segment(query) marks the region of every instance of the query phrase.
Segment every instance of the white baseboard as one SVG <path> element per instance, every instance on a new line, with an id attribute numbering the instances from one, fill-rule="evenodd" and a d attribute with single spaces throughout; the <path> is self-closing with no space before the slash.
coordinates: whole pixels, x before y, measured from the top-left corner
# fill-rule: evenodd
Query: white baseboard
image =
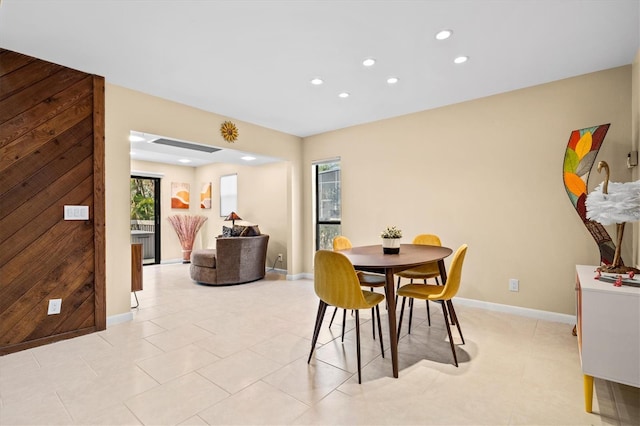
<path id="1" fill-rule="evenodd" d="M 541 320 L 571 324 L 576 324 L 576 319 L 575 315 L 564 314 L 553 312 L 521 307 L 471 299 L 454 297 L 456 304 L 493 311 L 507 313 Z M 124 322 L 133 320 L 133 314 L 129 312 L 108 317 L 107 320 L 107 326 L 118 324 Z M 286 274 L 286 280 L 291 281 L 305 279 L 313 280 L 314 274 L 308 273 Z M 285 275 L 287 271 L 283 269 L 275 269 L 274 271 L 268 270 L 266 271 L 276 272 Z M 174 261 L 168 261 L 165 263 L 182 263 L 179 258 Z"/>
<path id="2" fill-rule="evenodd" d="M 298 274 L 288 274 L 286 278 L 287 280 L 291 280 L 308 279 L 313 279 L 314 277 L 313 273 L 300 273 Z"/>
<path id="3" fill-rule="evenodd" d="M 177 258 L 173 259 L 161 260 L 161 264 L 170 264 L 183 263 L 183 260 L 180 258 Z"/>
<path id="4" fill-rule="evenodd" d="M 527 317 L 541 320 L 571 324 L 576 324 L 576 317 L 572 315 L 558 313 L 514 306 L 463 298 L 455 297 L 454 299 L 456 303 L 465 306 L 479 308 L 487 310 L 507 313 Z"/>
<path id="5" fill-rule="evenodd" d="M 496 303 L 456 297 L 454 299 L 456 303 L 465 306 L 483 309 L 491 311 L 502 312 L 541 320 L 571 324 L 576 324 L 576 316 L 547 311 L 538 310 L 534 309 Z M 287 275 L 287 280 L 306 279 L 314 279 L 313 273 L 301 273 L 293 275 Z"/>
<path id="6" fill-rule="evenodd" d="M 130 321 L 134 320 L 133 319 L 133 313 L 131 312 L 126 312 L 128 313 L 119 314 L 107 317 L 107 327 L 118 324 Z"/>

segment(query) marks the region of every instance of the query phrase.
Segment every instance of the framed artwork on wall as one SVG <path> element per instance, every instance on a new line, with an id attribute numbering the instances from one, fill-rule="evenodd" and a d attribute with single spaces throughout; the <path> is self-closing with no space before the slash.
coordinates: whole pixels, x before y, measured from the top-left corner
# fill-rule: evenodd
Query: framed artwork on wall
<path id="1" fill-rule="evenodd" d="M 237 211 L 237 174 L 221 176 L 220 181 L 220 217 L 226 217 L 233 211 Z"/>
<path id="2" fill-rule="evenodd" d="M 200 205 L 201 209 L 211 209 L 212 186 L 211 182 L 201 183 L 200 200 Z"/>
<path id="3" fill-rule="evenodd" d="M 189 209 L 189 205 L 190 185 L 187 183 L 183 183 L 171 182 L 171 209 Z"/>

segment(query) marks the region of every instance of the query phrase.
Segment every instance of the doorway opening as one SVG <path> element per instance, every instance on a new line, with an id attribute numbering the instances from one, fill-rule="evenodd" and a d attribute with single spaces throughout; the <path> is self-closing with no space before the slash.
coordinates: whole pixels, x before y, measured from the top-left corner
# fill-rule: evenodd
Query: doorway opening
<path id="1" fill-rule="evenodd" d="M 131 175 L 130 181 L 130 221 L 131 243 L 141 243 L 143 248 L 143 265 L 161 263 L 160 230 L 160 178 Z"/>

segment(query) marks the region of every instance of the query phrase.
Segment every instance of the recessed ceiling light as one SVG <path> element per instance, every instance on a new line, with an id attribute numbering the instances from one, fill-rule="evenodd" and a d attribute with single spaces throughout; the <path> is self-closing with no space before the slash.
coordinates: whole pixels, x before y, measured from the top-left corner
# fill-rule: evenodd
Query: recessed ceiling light
<path id="1" fill-rule="evenodd" d="M 400 80 L 396 77 L 390 77 L 387 79 L 387 83 L 390 84 L 395 84 Z"/>
<path id="2" fill-rule="evenodd" d="M 469 58 L 468 56 L 459 56 L 454 59 L 454 63 L 459 64 L 461 64 L 467 62 Z"/>
<path id="3" fill-rule="evenodd" d="M 362 64 L 366 67 L 370 67 L 374 65 L 376 61 L 376 60 L 372 58 L 368 58 L 364 60 Z"/>
<path id="4" fill-rule="evenodd" d="M 256 159 L 255 157 L 249 156 L 244 156 L 240 158 L 243 160 L 248 161 L 252 161 Z"/>
<path id="5" fill-rule="evenodd" d="M 341 98 L 347 98 L 351 95 L 350 94 L 346 92 L 342 92 L 337 95 Z"/>
<path id="6" fill-rule="evenodd" d="M 451 30 L 442 30 L 435 35 L 435 38 L 438 40 L 443 40 L 447 39 L 452 35 L 453 31 Z"/>
<path id="7" fill-rule="evenodd" d="M 323 84 L 323 80 L 319 78 L 314 78 L 310 81 L 312 85 L 319 85 Z"/>
<path id="8" fill-rule="evenodd" d="M 182 163 L 189 163 L 192 161 L 188 159 L 179 159 L 178 161 Z"/>
<path id="9" fill-rule="evenodd" d="M 144 137 L 138 135 L 130 134 L 129 139 L 130 142 L 142 142 L 146 140 Z"/>

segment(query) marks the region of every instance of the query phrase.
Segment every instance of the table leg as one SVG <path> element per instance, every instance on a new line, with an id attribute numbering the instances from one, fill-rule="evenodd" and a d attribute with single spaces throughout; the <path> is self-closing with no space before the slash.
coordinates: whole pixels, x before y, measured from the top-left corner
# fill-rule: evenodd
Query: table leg
<path id="1" fill-rule="evenodd" d="M 398 341 L 397 337 L 396 312 L 394 278 L 393 272 L 390 268 L 385 271 L 386 282 L 385 285 L 385 291 L 387 299 L 388 309 L 388 316 L 390 339 L 390 344 L 392 363 L 393 374 L 394 378 L 398 378 L 398 350 L 397 345 Z"/>
<path id="2" fill-rule="evenodd" d="M 441 279 L 442 281 L 442 283 L 443 287 L 446 283 L 447 279 L 447 273 L 444 261 L 443 259 L 442 259 L 438 261 L 438 265 Z"/>
<path id="3" fill-rule="evenodd" d="M 446 285 L 447 280 L 447 276 L 446 267 L 444 262 L 444 258 L 438 261 L 438 263 L 439 271 L 443 286 Z M 454 320 L 455 316 L 450 312 L 450 313 L 449 317 L 451 321 L 451 325 L 457 324 Z M 443 303 L 442 306 L 442 310 L 447 309 L 447 303 Z M 451 310 L 453 310 L 451 301 L 449 299 L 449 305 L 451 306 Z"/>
<path id="4" fill-rule="evenodd" d="M 592 410 L 593 390 L 593 386 L 594 380 L 593 376 L 588 375 L 584 374 L 584 389 L 585 411 L 591 414 Z"/>

